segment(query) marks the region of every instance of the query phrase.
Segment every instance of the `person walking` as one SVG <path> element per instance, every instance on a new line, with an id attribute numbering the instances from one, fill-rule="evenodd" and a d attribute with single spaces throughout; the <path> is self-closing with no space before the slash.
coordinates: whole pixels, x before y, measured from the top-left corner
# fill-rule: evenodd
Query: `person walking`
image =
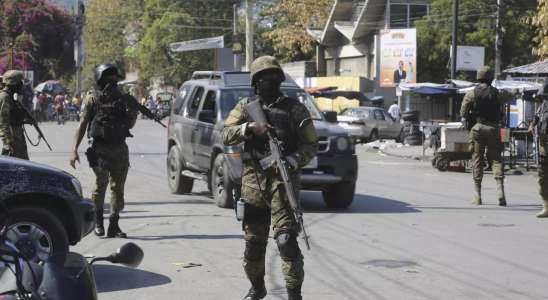
<path id="1" fill-rule="evenodd" d="M 11 70 L 5 73 L 2 80 L 4 87 L 0 92 L 0 138 L 3 142 L 2 155 L 9 156 L 22 159 L 29 160 L 28 151 L 26 141 L 24 136 L 25 112 L 21 102 L 16 102 L 13 96 L 22 90 L 23 86 L 23 73 L 19 71 Z"/>
<path id="2" fill-rule="evenodd" d="M 400 117 L 402 113 L 401 109 L 398 104 L 398 101 L 394 101 L 394 104 L 391 106 L 390 107 L 388 112 L 389 112 L 396 121 L 400 121 Z"/>
<path id="3" fill-rule="evenodd" d="M 152 99 L 154 98 L 150 97 L 149 98 L 146 103 L 145 106 L 154 114 L 155 114 L 156 108 L 156 102 Z"/>
<path id="4" fill-rule="evenodd" d="M 281 177 L 275 165 L 263 170 L 259 161 L 270 155 L 267 138 L 267 130 L 275 133 L 284 146 L 282 153 L 288 165 L 292 184 L 295 189 L 296 198 L 299 199 L 299 193 L 301 168 L 307 165 L 315 156 L 318 150 L 319 139 L 308 109 L 298 100 L 286 97 L 280 91 L 281 84 L 286 78 L 278 61 L 272 56 L 263 56 L 254 61 L 251 68 L 251 85 L 255 90 L 257 96 L 242 99 L 230 113 L 222 133 L 223 143 L 228 147 L 244 142 L 242 190 L 242 195 L 246 200 L 248 208 L 245 218 L 245 247 L 243 265 L 246 274 L 252 286 L 244 300 L 256 300 L 263 299 L 267 293 L 265 285 L 265 256 L 271 221 L 273 224 L 274 235 L 282 260 L 282 268 L 288 294 L 290 300 L 302 300 L 301 289 L 304 279 L 304 259 L 297 241 L 300 228 L 290 208 Z M 245 110 L 245 106 L 253 101 L 260 101 L 271 124 L 253 122 Z"/>
<path id="5" fill-rule="evenodd" d="M 542 211 L 535 215 L 539 218 L 548 218 L 548 94 L 548 84 L 545 83 L 542 94 L 543 98 L 543 102 L 539 107 L 534 118 L 533 123 L 530 124 L 529 128 L 529 132 L 533 132 L 536 125 L 537 129 L 537 132 L 539 140 L 539 149 L 538 149 L 540 156 L 539 164 L 537 168 L 539 191 L 542 201 Z"/>
<path id="6" fill-rule="evenodd" d="M 63 117 L 64 113 L 64 102 L 65 100 L 60 91 L 57 96 L 55 98 L 55 106 L 57 113 L 57 115 L 58 125 L 60 125 L 62 121 L 64 125 L 64 121 Z"/>
<path id="7" fill-rule="evenodd" d="M 36 121 L 41 123 L 42 117 L 42 107 L 43 107 L 41 98 L 39 96 L 39 92 L 35 92 L 35 94 L 32 101 L 32 109 L 33 115 L 36 120 Z"/>
<path id="8" fill-rule="evenodd" d="M 504 186 L 504 174 L 501 157 L 502 147 L 501 135 L 499 122 L 502 118 L 501 105 L 514 99 L 518 93 L 518 89 L 513 89 L 511 93 L 503 90 L 500 91 L 490 85 L 494 78 L 492 68 L 485 66 L 478 69 L 477 74 L 477 81 L 481 84 L 465 95 L 461 108 L 461 115 L 467 119 L 472 118 L 476 118 L 471 122 L 477 122 L 470 131 L 470 145 L 469 149 L 472 154 L 473 168 L 473 176 L 475 188 L 475 194 L 471 204 L 482 205 L 481 188 L 485 164 L 484 157 L 486 147 L 490 158 L 492 161 L 492 167 L 498 188 L 498 197 L 500 206 L 506 206 L 507 202 L 505 197 Z"/>
<path id="9" fill-rule="evenodd" d="M 126 238 L 127 236 L 119 227 L 120 212 L 125 207 L 124 188 L 129 167 L 129 150 L 125 141 L 127 137 L 132 137 L 129 130 L 134 127 L 137 117 L 137 110 L 128 108 L 111 94 L 102 92 L 108 86 L 117 87 L 117 82 L 121 77 L 117 67 L 109 63 L 102 63 L 95 69 L 95 80 L 102 89 L 87 96 L 80 114 L 80 121 L 75 136 L 69 164 L 75 169 L 75 161 L 80 162 L 77 150 L 88 128 L 88 137 L 94 139 L 86 154 L 96 176 L 96 182 L 92 191 L 92 200 L 96 207 L 96 227 L 93 233 L 97 236 L 105 236 L 103 213 L 106 190 L 110 180 L 111 195 L 109 223 L 107 238 Z"/>

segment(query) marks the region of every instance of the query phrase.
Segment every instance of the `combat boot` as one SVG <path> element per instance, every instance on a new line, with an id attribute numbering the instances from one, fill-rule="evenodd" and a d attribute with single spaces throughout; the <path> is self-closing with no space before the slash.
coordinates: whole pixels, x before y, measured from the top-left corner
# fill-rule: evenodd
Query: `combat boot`
<path id="1" fill-rule="evenodd" d="M 301 300 L 303 299 L 301 295 L 301 285 L 298 285 L 292 288 L 288 287 L 287 288 L 288 296 L 288 300 Z"/>
<path id="2" fill-rule="evenodd" d="M 96 225 L 94 230 L 94 234 L 97 236 L 103 236 L 105 235 L 104 226 L 104 220 L 103 211 L 102 209 L 100 210 L 96 210 Z"/>
<path id="3" fill-rule="evenodd" d="M 536 217 L 539 218 L 548 218 L 548 200 L 542 200 L 543 204 L 543 209 L 540 213 L 536 214 Z"/>
<path id="4" fill-rule="evenodd" d="M 252 284 L 252 288 L 251 288 L 246 296 L 243 300 L 259 300 L 265 298 L 267 294 L 267 291 L 265 286 L 264 281 L 257 284 Z"/>
<path id="5" fill-rule="evenodd" d="M 116 237 L 117 238 L 126 238 L 127 236 L 120 228 L 118 222 L 119 224 L 119 218 L 121 218 L 117 215 L 110 215 L 109 220 L 109 225 L 107 233 L 107 237 L 112 238 Z"/>
<path id="6" fill-rule="evenodd" d="M 475 194 L 474 198 L 471 202 L 471 204 L 480 205 L 482 205 L 481 192 L 481 187 L 480 185 L 476 185 L 475 188 Z"/>
<path id="7" fill-rule="evenodd" d="M 498 192 L 499 206 L 506 206 L 507 204 L 505 196 L 504 187 L 504 180 L 497 180 Z"/>

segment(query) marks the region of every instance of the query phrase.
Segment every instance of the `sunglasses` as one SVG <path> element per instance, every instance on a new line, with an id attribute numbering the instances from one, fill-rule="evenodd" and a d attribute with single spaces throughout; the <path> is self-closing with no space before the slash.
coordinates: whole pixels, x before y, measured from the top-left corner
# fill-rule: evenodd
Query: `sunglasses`
<path id="1" fill-rule="evenodd" d="M 280 80 L 282 79 L 280 75 L 278 74 L 267 74 L 263 76 L 259 79 L 262 81 Z"/>

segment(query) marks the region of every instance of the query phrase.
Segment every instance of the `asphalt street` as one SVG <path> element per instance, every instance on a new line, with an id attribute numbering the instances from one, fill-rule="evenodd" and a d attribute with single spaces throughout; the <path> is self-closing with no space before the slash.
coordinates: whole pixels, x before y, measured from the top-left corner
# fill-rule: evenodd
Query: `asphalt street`
<path id="1" fill-rule="evenodd" d="M 320 192 L 302 192 L 302 201 L 311 247 L 310 252 L 301 244 L 305 258 L 306 279 L 303 288 L 304 298 L 318 300 L 361 299 L 546 299 L 546 280 L 548 276 L 547 243 L 548 220 L 534 218 L 541 207 L 536 178 L 533 174 L 508 175 L 506 179 L 508 207 L 499 207 L 496 195 L 496 183 L 491 172 L 484 180 L 483 207 L 469 204 L 474 194 L 471 173 L 442 173 L 432 168 L 428 162 L 385 156 L 357 146 L 360 167 L 356 198 L 348 210 L 333 210 L 325 207 Z M 193 300 L 242 299 L 250 287 L 242 268 L 244 236 L 232 210 L 217 208 L 204 182 L 196 182 L 192 195 L 171 195 L 166 176 L 167 130 L 149 120 L 138 120 L 132 139 L 128 139 L 131 166 L 125 189 L 126 206 L 122 214 L 121 226 L 129 236 L 128 240 L 98 238 L 91 234 L 71 250 L 83 254 L 108 255 L 126 242 L 135 242 L 145 250 L 145 259 L 137 270 L 101 262 L 93 267 L 100 299 L 188 299 Z M 90 197 L 95 178 L 84 155 L 87 145 L 84 140 L 78 151 L 83 162 L 74 171 L 69 164 L 69 158 L 77 123 L 71 122 L 66 125 L 43 124 L 42 128 L 54 151 L 50 152 L 42 142 L 37 148 L 30 147 L 30 160 L 68 171 L 80 179 L 86 196 Z M 269 299 L 287 299 L 281 271 L 281 261 L 275 243 L 272 239 L 268 244 L 266 279 Z M 179 263 L 202 265 L 186 269 Z M 28 128 L 30 138 L 37 140 L 32 128 Z"/>

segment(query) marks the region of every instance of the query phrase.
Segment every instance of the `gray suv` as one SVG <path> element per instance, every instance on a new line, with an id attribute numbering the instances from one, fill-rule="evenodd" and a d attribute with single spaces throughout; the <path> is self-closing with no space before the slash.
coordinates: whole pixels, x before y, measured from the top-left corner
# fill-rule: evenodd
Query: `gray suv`
<path id="1" fill-rule="evenodd" d="M 205 180 L 219 207 L 228 208 L 232 207 L 232 189 L 240 188 L 243 169 L 242 159 L 243 144 L 236 146 L 225 146 L 222 142 L 222 132 L 224 123 L 230 112 L 241 99 L 254 96 L 254 91 L 250 84 L 250 72 L 214 72 L 195 72 L 190 80 L 182 85 L 173 104 L 168 129 L 168 157 L 167 162 L 169 186 L 173 194 L 182 194 L 191 193 L 194 180 Z M 287 96 L 301 101 L 309 110 L 320 139 L 318 155 L 309 165 L 302 169 L 301 190 L 322 191 L 323 199 L 328 207 L 339 208 L 346 208 L 353 202 L 358 166 L 354 144 L 345 130 L 336 124 L 337 118 L 336 112 L 321 112 L 306 91 L 301 88 L 286 73 L 286 81 L 282 84 L 281 91 Z"/>

